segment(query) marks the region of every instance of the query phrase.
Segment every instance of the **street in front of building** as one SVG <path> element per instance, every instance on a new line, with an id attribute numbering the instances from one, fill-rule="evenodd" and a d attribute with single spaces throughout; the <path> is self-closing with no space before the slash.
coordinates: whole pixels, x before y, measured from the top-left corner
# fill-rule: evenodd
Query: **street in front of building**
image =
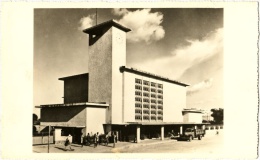
<path id="1" fill-rule="evenodd" d="M 195 139 L 190 142 L 188 141 L 179 141 L 170 139 L 166 139 L 162 141 L 158 139 L 154 139 L 144 140 L 140 143 L 118 142 L 114 149 L 112 144 L 107 145 L 109 146 L 99 145 L 95 149 L 92 144 L 92 146 L 82 146 L 77 144 L 73 144 L 72 147 L 74 151 L 65 150 L 63 145 L 57 145 L 51 144 L 50 149 L 50 153 L 187 153 L 210 154 L 219 154 L 223 153 L 224 143 L 224 139 L 223 130 L 217 135 L 213 132 L 209 133 L 202 138 L 202 140 Z M 48 147 L 47 145 L 37 145 L 33 147 L 33 153 L 47 153 Z"/>

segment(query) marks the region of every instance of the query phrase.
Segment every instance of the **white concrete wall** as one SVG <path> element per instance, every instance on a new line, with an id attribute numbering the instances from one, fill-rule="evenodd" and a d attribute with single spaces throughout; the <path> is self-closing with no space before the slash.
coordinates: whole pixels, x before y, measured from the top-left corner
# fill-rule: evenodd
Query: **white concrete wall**
<path id="1" fill-rule="evenodd" d="M 185 122 L 189 122 L 202 123 L 202 114 L 200 113 L 185 113 L 183 117 L 183 121 Z"/>
<path id="2" fill-rule="evenodd" d="M 104 108 L 92 108 L 88 107 L 86 110 L 87 118 L 86 133 L 88 133 L 92 132 L 93 134 L 97 132 L 101 133 L 100 134 L 104 133 L 103 124 L 107 123 L 106 122 L 106 109 Z"/>
<path id="3" fill-rule="evenodd" d="M 139 76 L 137 76 L 131 73 L 125 72 L 123 73 L 124 79 L 124 90 L 123 88 L 124 94 L 124 98 L 123 111 L 124 115 L 123 116 L 124 122 L 135 122 L 135 78 L 142 78 Z"/>
<path id="4" fill-rule="evenodd" d="M 119 70 L 120 67 L 126 65 L 126 33 L 118 28 L 112 27 L 112 100 L 111 104 L 112 120 L 112 124 L 121 124 L 123 121 L 123 112 L 122 108 L 123 104 L 123 75 Z"/>
<path id="5" fill-rule="evenodd" d="M 179 85 L 166 82 L 163 82 L 163 105 L 163 122 L 183 122 L 182 111 L 185 107 L 186 109 L 186 87 L 180 86 Z"/>
<path id="6" fill-rule="evenodd" d="M 159 84 L 163 84 L 163 122 L 183 122 L 182 111 L 186 106 L 186 87 L 180 86 L 175 84 L 162 81 L 155 79 L 142 76 L 127 72 L 124 72 L 124 110 L 124 122 L 135 122 L 135 78 L 146 80 L 150 82 L 154 82 Z"/>

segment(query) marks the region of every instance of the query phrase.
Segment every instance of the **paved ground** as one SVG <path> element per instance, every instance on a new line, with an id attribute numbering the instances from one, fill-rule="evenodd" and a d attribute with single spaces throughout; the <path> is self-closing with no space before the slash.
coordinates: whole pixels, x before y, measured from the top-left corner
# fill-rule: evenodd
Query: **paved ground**
<path id="1" fill-rule="evenodd" d="M 63 146 L 56 146 L 53 144 L 50 145 L 50 153 L 200 153 L 217 154 L 222 152 L 223 146 L 223 134 L 216 135 L 214 134 L 208 134 L 201 140 L 194 139 L 194 140 L 190 142 L 184 141 L 178 141 L 174 140 L 166 139 L 164 141 L 152 139 L 153 140 L 144 140 L 139 143 L 120 142 L 116 143 L 116 147 L 113 148 L 111 143 L 107 146 L 103 146 L 101 145 L 96 148 L 92 146 L 85 146 L 81 147 L 81 146 L 76 144 L 72 144 L 73 151 L 66 151 Z M 33 153 L 47 153 L 47 145 L 38 145 L 33 147 Z"/>

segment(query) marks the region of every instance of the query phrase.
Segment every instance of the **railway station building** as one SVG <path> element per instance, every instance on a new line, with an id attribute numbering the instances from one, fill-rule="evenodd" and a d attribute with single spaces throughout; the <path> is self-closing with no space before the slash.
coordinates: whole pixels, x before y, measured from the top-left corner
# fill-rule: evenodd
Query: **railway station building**
<path id="1" fill-rule="evenodd" d="M 202 111 L 186 109 L 186 90 L 187 84 L 154 74 L 126 66 L 126 34 L 130 29 L 120 24 L 114 20 L 111 20 L 86 29 L 82 31 L 89 36 L 88 46 L 89 50 L 88 73 L 59 78 L 64 84 L 64 104 L 46 104 L 35 107 L 41 108 L 41 125 L 52 126 L 55 130 L 55 136 L 57 137 L 62 134 L 72 134 L 74 142 L 79 142 L 81 134 L 94 133 L 99 132 L 100 134 L 112 131 L 116 131 L 119 141 L 128 141 L 133 135 L 137 142 L 146 138 L 159 138 L 163 140 L 166 134 L 172 131 L 182 133 L 185 128 L 189 127 L 202 128 Z"/>

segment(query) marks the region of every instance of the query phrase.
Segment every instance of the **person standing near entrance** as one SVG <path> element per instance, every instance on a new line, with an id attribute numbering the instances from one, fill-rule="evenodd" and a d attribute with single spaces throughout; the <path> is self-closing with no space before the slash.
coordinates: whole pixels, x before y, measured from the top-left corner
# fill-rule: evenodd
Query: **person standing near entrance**
<path id="1" fill-rule="evenodd" d="M 115 148 L 115 139 L 116 137 L 114 132 L 112 132 L 112 138 L 113 144 L 113 148 Z"/>
<path id="2" fill-rule="evenodd" d="M 99 136 L 99 132 L 96 133 L 97 145 L 100 145 Z"/>
<path id="3" fill-rule="evenodd" d="M 97 146 L 97 134 L 94 134 L 93 139 L 94 137 L 94 148 L 98 147 Z"/>
<path id="4" fill-rule="evenodd" d="M 83 133 L 82 132 L 81 139 L 81 144 L 82 146 L 80 147 L 83 147 L 85 141 L 85 137 Z"/>

